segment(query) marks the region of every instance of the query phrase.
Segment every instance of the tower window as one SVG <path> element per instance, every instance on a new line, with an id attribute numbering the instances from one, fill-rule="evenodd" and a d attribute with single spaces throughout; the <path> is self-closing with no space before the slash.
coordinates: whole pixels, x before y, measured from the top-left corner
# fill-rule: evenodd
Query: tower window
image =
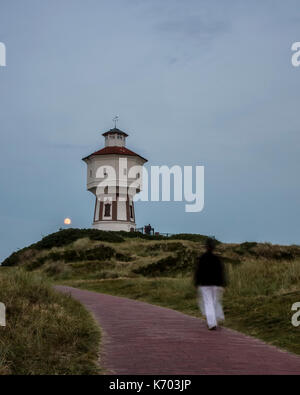
<path id="1" fill-rule="evenodd" d="M 111 205 L 109 204 L 105 204 L 105 211 L 104 216 L 106 217 L 110 217 L 111 215 Z"/>
<path id="2" fill-rule="evenodd" d="M 133 207 L 134 206 L 130 205 L 130 217 L 133 218 Z"/>
<path id="3" fill-rule="evenodd" d="M 107 194 L 108 194 L 108 187 L 107 185 L 104 189 L 104 193 Z"/>
<path id="4" fill-rule="evenodd" d="M 137 173 L 136 177 L 137 179 L 140 178 L 140 173 Z"/>

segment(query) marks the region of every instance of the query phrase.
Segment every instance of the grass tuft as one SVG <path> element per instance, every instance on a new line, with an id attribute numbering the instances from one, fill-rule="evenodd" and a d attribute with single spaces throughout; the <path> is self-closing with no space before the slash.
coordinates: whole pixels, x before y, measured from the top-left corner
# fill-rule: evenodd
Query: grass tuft
<path id="1" fill-rule="evenodd" d="M 0 301 L 6 305 L 7 317 L 7 327 L 0 327 L 0 374 L 27 375 L 42 375 L 99 374 L 98 359 L 100 332 L 91 315 L 77 302 L 70 297 L 56 292 L 46 280 L 39 275 L 26 272 L 20 269 L 11 269 L 6 271 L 0 268 Z"/>

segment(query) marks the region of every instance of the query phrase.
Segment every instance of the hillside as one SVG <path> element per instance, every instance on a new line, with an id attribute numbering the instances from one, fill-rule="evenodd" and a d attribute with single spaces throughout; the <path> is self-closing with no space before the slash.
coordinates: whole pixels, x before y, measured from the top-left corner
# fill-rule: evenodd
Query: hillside
<path id="1" fill-rule="evenodd" d="M 13 254 L 3 262 L 4 266 L 19 266 L 30 272 L 37 272 L 47 276 L 55 283 L 71 285 L 97 291 L 138 299 L 179 310 L 199 317 L 194 288 L 191 280 L 196 256 L 204 251 L 206 236 L 191 234 L 174 235 L 168 238 L 161 236 L 148 236 L 137 233 L 113 232 L 106 232 L 88 229 L 67 229 L 47 236 L 37 243 Z M 300 246 L 283 246 L 266 243 L 247 242 L 240 244 L 226 244 L 218 242 L 217 252 L 224 260 L 229 278 L 229 286 L 226 291 L 224 300 L 226 319 L 226 325 L 250 335 L 258 337 L 273 344 L 300 354 L 300 330 L 291 325 L 291 305 L 300 300 Z"/>
<path id="2" fill-rule="evenodd" d="M 104 279 L 124 277 L 134 278 L 141 275 L 146 277 L 187 275 L 193 271 L 195 257 L 204 251 L 204 246 L 207 236 L 195 234 L 179 234 L 169 237 L 144 235 L 138 232 L 133 233 L 121 232 L 108 232 L 90 229 L 67 229 L 46 236 L 41 241 L 14 253 L 2 262 L 2 266 L 21 266 L 28 271 L 38 271 L 56 279 L 86 278 L 93 279 Z M 216 253 L 221 256 L 228 266 L 235 266 L 245 262 L 261 260 L 279 262 L 290 262 L 300 258 L 300 246 L 282 246 L 265 243 L 246 242 L 241 244 L 225 244 L 218 242 Z"/>

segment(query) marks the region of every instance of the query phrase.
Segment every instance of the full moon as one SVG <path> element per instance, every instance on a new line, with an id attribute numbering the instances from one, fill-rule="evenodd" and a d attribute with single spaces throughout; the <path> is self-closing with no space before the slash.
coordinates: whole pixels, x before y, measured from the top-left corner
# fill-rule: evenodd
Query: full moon
<path id="1" fill-rule="evenodd" d="M 66 225 L 70 225 L 72 221 L 71 220 L 70 218 L 65 218 L 64 221 L 65 226 Z"/>

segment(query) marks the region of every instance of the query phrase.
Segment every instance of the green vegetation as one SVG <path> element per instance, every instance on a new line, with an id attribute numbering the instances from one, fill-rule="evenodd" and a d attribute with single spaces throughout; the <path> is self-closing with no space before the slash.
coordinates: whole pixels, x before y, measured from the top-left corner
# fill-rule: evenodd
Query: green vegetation
<path id="1" fill-rule="evenodd" d="M 100 337 L 99 330 L 90 314 L 77 302 L 70 297 L 56 292 L 45 279 L 36 274 L 25 272 L 21 269 L 12 269 L 0 268 L 0 301 L 6 305 L 7 327 L 0 327 L 0 374 L 28 375 L 57 374 L 63 375 L 76 374 L 99 374 L 98 358 Z"/>
<path id="2" fill-rule="evenodd" d="M 2 262 L 2 266 L 13 266 L 22 264 L 22 259 L 27 256 L 27 252 L 37 251 L 46 250 L 59 247 L 67 246 L 81 239 L 86 238 L 92 241 L 100 241 L 112 243 L 121 243 L 128 239 L 159 240 L 164 240 L 168 239 L 165 236 L 159 235 L 152 236 L 140 233 L 141 232 L 130 232 L 130 233 L 122 231 L 118 232 L 108 231 L 104 231 L 93 229 L 75 229 L 71 228 L 69 229 L 65 229 L 46 236 L 40 241 L 28 247 L 26 247 L 12 254 Z M 179 235 L 172 235 L 169 239 L 176 239 L 204 242 L 207 238 L 207 236 L 191 234 L 183 234 Z"/>
<path id="3" fill-rule="evenodd" d="M 122 242 L 125 240 L 119 235 L 114 232 L 108 232 L 91 229 L 74 229 L 70 228 L 70 229 L 61 230 L 55 233 L 46 236 L 40 241 L 32 245 L 14 253 L 2 262 L 2 266 L 14 266 L 22 263 L 20 258 L 25 258 L 28 251 L 38 251 L 46 249 L 50 249 L 54 247 L 60 247 L 68 245 L 73 242 L 77 240 L 82 238 L 87 237 L 91 240 L 108 241 L 112 243 L 118 242 Z"/>
<path id="4" fill-rule="evenodd" d="M 196 256 L 204 251 L 206 236 L 189 234 L 175 235 L 168 238 L 161 236 L 146 236 L 138 233 L 106 232 L 69 229 L 70 233 L 64 231 L 46 237 L 40 242 L 14 254 L 5 261 L 6 265 L 17 265 L 29 272 L 33 271 L 49 277 L 53 282 L 141 300 L 175 309 L 196 316 L 200 316 L 197 305 L 195 288 L 191 285 Z M 229 276 L 229 286 L 226 291 L 224 302 L 227 326 L 245 333 L 262 339 L 275 345 L 300 354 L 300 330 L 291 325 L 291 307 L 294 302 L 300 301 L 300 245 L 282 246 L 265 243 L 246 242 L 241 244 L 226 244 L 218 242 L 216 253 L 223 257 Z"/>

